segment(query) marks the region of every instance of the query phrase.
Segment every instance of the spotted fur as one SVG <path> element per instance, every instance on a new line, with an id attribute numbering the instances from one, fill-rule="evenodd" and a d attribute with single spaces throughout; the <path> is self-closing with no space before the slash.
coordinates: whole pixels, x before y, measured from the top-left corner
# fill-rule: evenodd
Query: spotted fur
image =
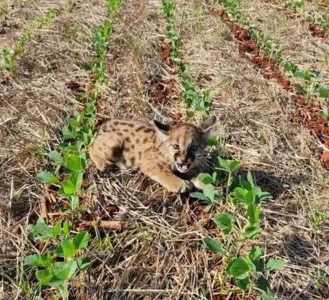
<path id="1" fill-rule="evenodd" d="M 152 179 L 158 182 L 168 190 L 174 192 L 184 192 L 194 186 L 202 189 L 202 184 L 195 179 L 196 175 L 205 170 L 208 165 L 204 157 L 204 153 L 210 133 L 216 122 L 216 118 L 214 116 L 197 126 L 189 123 L 184 123 L 174 126 L 161 123 L 155 120 L 150 124 L 142 122 L 125 120 L 109 120 L 101 126 L 93 143 L 90 148 L 89 153 L 92 160 L 100 171 L 104 171 L 107 166 L 118 166 L 122 169 L 136 167 Z"/>

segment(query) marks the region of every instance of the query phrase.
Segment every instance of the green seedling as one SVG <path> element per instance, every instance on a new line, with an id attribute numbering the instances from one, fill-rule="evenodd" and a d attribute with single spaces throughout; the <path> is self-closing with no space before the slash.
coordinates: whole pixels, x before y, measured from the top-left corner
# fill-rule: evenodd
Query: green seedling
<path id="1" fill-rule="evenodd" d="M 285 3 L 284 7 L 293 10 L 294 13 L 296 13 L 302 8 L 305 6 L 305 1 L 303 0 L 285 0 L 284 3 Z"/>
<path id="2" fill-rule="evenodd" d="M 274 296 L 270 290 L 270 287 L 268 282 L 265 278 L 263 273 L 266 271 L 275 271 L 280 270 L 284 267 L 285 263 L 282 259 L 271 259 L 265 264 L 261 258 L 262 254 L 260 248 L 254 246 L 251 250 L 248 256 L 236 258 L 231 258 L 226 268 L 226 272 L 229 276 L 233 278 L 237 286 L 242 290 L 246 290 L 255 289 L 262 295 L 263 299 L 275 299 Z"/>
<path id="3" fill-rule="evenodd" d="M 107 0 L 107 12 L 110 19 L 113 22 L 117 17 L 120 6 L 121 8 L 122 0 Z"/>
<path id="4" fill-rule="evenodd" d="M 95 28 L 93 42 L 95 54 L 94 60 L 90 63 L 84 65 L 86 70 L 93 73 L 97 83 L 91 89 L 89 93 L 84 93 L 80 94 L 80 100 L 91 102 L 85 104 L 82 112 L 74 112 L 73 116 L 68 120 L 68 124 L 61 129 L 63 143 L 59 144 L 57 149 L 48 153 L 48 158 L 55 170 L 53 172 L 47 171 L 43 171 L 37 176 L 40 181 L 46 184 L 54 185 L 59 188 L 57 192 L 58 197 L 66 199 L 73 211 L 80 211 L 80 197 L 84 192 L 82 189 L 83 177 L 86 164 L 88 159 L 86 151 L 93 138 L 96 121 L 96 103 L 99 97 L 99 94 L 97 85 L 105 82 L 105 64 L 108 45 L 108 42 L 112 35 L 112 29 L 111 20 L 105 20 L 102 26 Z M 115 17 L 121 3 L 119 0 L 108 0 L 107 5 L 108 14 L 111 18 Z M 51 12 L 46 18 L 52 18 Z"/>
<path id="5" fill-rule="evenodd" d="M 206 173 L 202 173 L 198 175 L 198 180 L 205 184 L 205 185 L 201 194 L 201 192 L 193 192 L 189 195 L 193 198 L 196 198 L 207 203 L 207 205 L 205 209 L 206 212 L 210 212 L 212 210 L 223 200 L 223 196 L 217 191 L 215 190 L 214 185 L 215 183 L 216 185 L 216 178 L 217 174 L 215 171 L 212 176 Z"/>
<path id="6" fill-rule="evenodd" d="M 57 197 L 66 199 L 72 209 L 66 212 L 72 218 L 71 211 L 81 211 L 80 202 L 80 197 L 85 192 L 82 187 L 84 171 L 88 161 L 87 148 L 90 144 L 94 135 L 96 120 L 96 103 L 99 98 L 98 84 L 104 83 L 104 67 L 106 59 L 108 40 L 112 35 L 112 27 L 110 21 L 106 20 L 103 25 L 95 29 L 94 43 L 95 59 L 89 64 L 85 64 L 85 68 L 92 72 L 97 81 L 88 93 L 84 92 L 79 95 L 79 100 L 85 104 L 82 110 L 73 114 L 61 131 L 62 142 L 52 151 L 47 154 L 47 159 L 52 167 L 52 171 L 44 170 L 36 176 L 41 182 L 57 187 Z M 81 253 L 88 247 L 89 233 L 81 232 L 73 236 L 71 232 L 71 223 L 67 221 L 58 223 L 52 228 L 41 219 L 34 225 L 29 225 L 28 228 L 35 240 L 39 240 L 55 247 L 47 250 L 47 254 L 36 254 L 26 257 L 24 265 L 34 269 L 40 291 L 45 285 L 56 289 L 59 295 L 64 299 L 69 299 L 69 281 L 79 273 L 87 269 L 90 263 L 89 259 L 81 257 Z M 114 19 L 122 1 L 114 0 L 109 0 L 107 9 L 110 17 Z M 41 27 L 53 16 L 50 12 L 43 21 L 39 22 Z M 87 189 L 91 192 L 92 186 Z"/>
<path id="7" fill-rule="evenodd" d="M 95 76 L 97 84 L 103 84 L 105 80 L 104 72 L 105 74 L 106 60 L 106 56 L 108 48 L 108 43 L 113 33 L 112 26 L 110 21 L 105 21 L 103 25 L 98 27 L 94 31 L 94 37 L 93 41 L 96 55 L 97 56 L 88 67 L 92 72 Z"/>
<path id="8" fill-rule="evenodd" d="M 296 93 L 303 95 L 315 95 L 326 99 L 326 95 L 329 91 L 327 88 L 323 87 L 316 82 L 316 78 L 320 76 L 320 72 L 316 71 L 302 71 L 298 69 L 297 65 L 288 60 L 284 61 L 283 56 L 283 49 L 278 39 L 274 39 L 265 35 L 259 26 L 255 25 L 250 17 L 243 14 L 238 1 L 234 0 L 219 0 L 219 3 L 225 7 L 230 17 L 248 28 L 248 32 L 257 44 L 263 51 L 265 56 L 273 58 L 276 62 L 279 65 L 283 64 L 285 71 L 291 74 L 295 78 L 304 80 L 305 85 L 296 87 Z M 305 5 L 304 1 L 294 1 L 289 0 L 286 5 L 299 9 Z M 328 117 L 327 104 L 321 114 L 327 122 Z"/>
<path id="9" fill-rule="evenodd" d="M 278 39 L 275 39 L 264 34 L 259 26 L 253 23 L 252 19 L 248 16 L 243 13 L 240 7 L 240 3 L 235 0 L 219 0 L 219 3 L 223 5 L 227 10 L 229 16 L 241 24 L 247 27 L 250 35 L 255 41 L 257 45 L 261 48 L 265 55 L 272 58 L 279 64 L 282 62 L 282 54 L 283 50 Z"/>
<path id="10" fill-rule="evenodd" d="M 164 14 L 166 22 L 167 37 L 170 42 L 170 55 L 171 59 L 179 68 L 180 72 L 179 74 L 181 91 L 181 95 L 184 103 L 187 107 L 186 113 L 188 117 L 192 118 L 196 112 L 201 114 L 202 118 L 205 119 L 209 117 L 211 105 L 210 98 L 211 100 L 211 90 L 200 91 L 200 90 L 191 80 L 188 71 L 187 64 L 182 61 L 182 53 L 180 49 L 181 45 L 181 40 L 176 31 L 175 20 L 175 14 L 176 6 L 175 1 L 171 0 L 162 0 L 162 7 Z"/>
<path id="11" fill-rule="evenodd" d="M 4 63 L 5 70 L 10 73 L 14 72 L 16 58 L 24 49 L 29 42 L 34 31 L 35 30 L 40 30 L 56 16 L 56 9 L 50 8 L 45 15 L 39 18 L 34 18 L 31 27 L 25 28 L 22 30 L 22 34 L 15 45 L 13 50 L 3 49 L 2 56 Z"/>
<path id="12" fill-rule="evenodd" d="M 59 295 L 64 299 L 68 299 L 69 295 L 68 289 L 69 281 L 79 273 L 84 271 L 90 266 L 90 260 L 87 258 L 81 258 L 81 252 L 88 247 L 89 234 L 86 232 L 81 232 L 70 238 L 71 223 L 66 220 L 63 224 L 60 220 L 53 228 L 44 223 L 43 219 L 39 219 L 35 225 L 29 225 L 28 229 L 31 233 L 34 239 L 49 242 L 55 247 L 47 250 L 47 254 L 36 254 L 25 257 L 24 265 L 33 269 L 35 273 L 38 283 L 38 288 L 40 289 L 44 286 L 55 287 Z"/>
<path id="13" fill-rule="evenodd" d="M 264 300 L 275 299 L 270 289 L 269 283 L 264 276 L 264 272 L 268 272 L 281 270 L 285 265 L 284 260 L 278 259 L 271 259 L 266 262 L 262 258 L 262 253 L 260 248 L 256 246 L 253 247 L 247 256 L 243 257 L 238 257 L 231 255 L 217 239 L 208 237 L 203 239 L 203 242 L 208 249 L 216 256 L 225 256 L 227 263 L 225 271 L 225 275 L 233 279 L 237 287 L 243 290 L 251 290 L 253 289 L 259 292 L 262 296 Z"/>
<path id="14" fill-rule="evenodd" d="M 290 73 L 296 78 L 303 79 L 306 83 L 307 84 L 303 87 L 297 87 L 296 90 L 297 93 L 303 95 L 316 95 L 322 98 L 327 102 L 327 100 L 329 97 L 329 90 L 315 82 L 315 79 L 320 76 L 320 72 L 318 71 L 303 71 L 299 70 L 297 66 L 293 63 L 290 61 L 286 61 L 284 65 L 284 69 L 285 71 Z"/>
<path id="15" fill-rule="evenodd" d="M 62 132 L 63 140 L 64 142 L 59 145 L 57 150 L 51 151 L 48 155 L 48 159 L 55 169 L 54 173 L 47 171 L 43 171 L 37 176 L 40 181 L 44 183 L 58 186 L 58 197 L 67 198 L 72 210 L 80 210 L 79 197 L 83 180 L 83 175 L 85 167 L 87 163 L 86 149 L 91 142 L 94 134 L 93 127 L 95 126 L 96 118 L 96 108 L 94 104 L 87 103 L 83 111 L 79 112 L 75 112 L 73 116 L 69 119 L 67 126 L 63 127 Z M 65 180 L 60 179 L 65 175 Z"/>
<path id="16" fill-rule="evenodd" d="M 180 69 L 181 92 L 184 103 L 188 108 L 187 113 L 188 117 L 193 117 L 195 112 L 200 112 L 203 118 L 204 119 L 208 118 L 210 114 L 211 106 L 211 101 L 210 103 L 211 95 L 212 90 L 208 89 L 202 92 L 198 88 L 198 87 L 191 82 L 188 72 L 186 64 L 183 64 Z"/>
<path id="17" fill-rule="evenodd" d="M 238 169 L 240 165 L 240 161 L 226 160 L 218 157 L 219 166 L 218 171 L 226 173 L 227 177 L 225 187 L 226 192 L 224 196 L 218 193 L 219 197 L 216 202 L 216 192 L 217 176 L 222 173 L 206 174 L 200 174 L 198 179 L 206 185 L 202 192 L 191 193 L 191 196 L 206 201 L 208 209 L 215 208 L 220 203 L 226 204 L 225 207 L 229 207 L 229 211 L 221 211 L 214 214 L 213 221 L 217 226 L 221 233 L 224 240 L 224 245 L 220 243 L 217 239 L 207 237 L 202 240 L 209 250 L 219 257 L 223 256 L 226 258 L 220 263 L 224 264 L 226 270 L 224 278 L 233 278 L 237 287 L 243 290 L 256 290 L 262 295 L 264 299 L 271 299 L 272 295 L 269 289 L 269 285 L 264 276 L 264 271 L 280 269 L 283 266 L 284 262 L 280 260 L 271 260 L 265 264 L 261 259 L 261 249 L 255 245 L 247 257 L 236 257 L 235 250 L 243 244 L 245 240 L 253 239 L 261 234 L 261 219 L 262 215 L 260 207 L 260 202 L 264 200 L 272 198 L 271 194 L 264 191 L 256 185 L 252 174 L 248 171 L 246 179 L 241 178 L 234 180 L 234 174 Z"/>

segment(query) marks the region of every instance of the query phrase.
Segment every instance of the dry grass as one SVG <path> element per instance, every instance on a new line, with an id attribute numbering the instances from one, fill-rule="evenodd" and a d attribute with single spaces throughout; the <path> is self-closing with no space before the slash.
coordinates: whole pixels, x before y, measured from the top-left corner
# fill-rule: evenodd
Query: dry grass
<path id="1" fill-rule="evenodd" d="M 276 84 L 263 78 L 248 61 L 240 57 L 235 43 L 225 25 L 211 15 L 201 1 L 184 1 L 178 1 L 177 16 L 177 29 L 183 40 L 184 59 L 189 62 L 193 80 L 203 87 L 211 87 L 214 92 L 214 111 L 222 120 L 217 133 L 221 134 L 220 149 L 226 154 L 242 162 L 241 174 L 251 168 L 260 186 L 274 195 L 275 200 L 263 204 L 265 231 L 258 241 L 268 257 L 286 258 L 287 266 L 283 271 L 275 275 L 268 274 L 273 290 L 280 299 L 328 299 L 329 288 L 325 280 L 317 290 L 317 280 L 329 277 L 328 265 L 329 257 L 328 247 L 329 229 L 328 218 L 321 222 L 319 215 L 328 208 L 328 173 L 320 165 L 317 155 L 321 145 L 304 129 L 290 122 L 293 112 L 289 94 Z M 218 235 L 218 230 L 213 228 L 209 215 L 202 212 L 199 204 L 182 197 L 170 195 L 158 185 L 134 170 L 118 173 L 101 174 L 90 168 L 88 176 L 97 186 L 97 191 L 85 205 L 85 214 L 90 219 L 125 221 L 129 227 L 120 233 L 90 231 L 93 238 L 87 251 L 94 264 L 89 271 L 72 282 L 71 296 L 76 299 L 223 299 L 205 292 L 216 288 L 214 273 L 211 269 L 212 264 L 200 241 L 204 235 Z M 22 277 L 16 273 L 16 268 L 33 247 L 26 234 L 26 225 L 35 218 L 39 211 L 37 198 L 46 192 L 44 187 L 34 179 L 43 161 L 41 154 L 58 143 L 58 131 L 72 111 L 80 106 L 73 91 L 67 88 L 67 82 L 77 82 L 83 87 L 87 84 L 87 77 L 82 68 L 82 62 L 88 61 L 92 55 L 91 28 L 103 22 L 105 14 L 104 1 L 97 0 L 90 3 L 79 1 L 71 12 L 64 8 L 49 28 L 35 37 L 18 62 L 18 77 L 0 84 L 0 127 L 2 138 L 0 144 L 0 164 L 3 175 L 0 180 L 0 236 L 1 242 L 0 268 L 14 280 L 3 279 L 2 291 L 3 299 L 25 299 L 21 291 Z M 176 92 L 164 103 L 151 102 L 147 95 L 153 78 L 160 74 L 167 80 L 177 80 L 176 72 L 161 61 L 157 50 L 165 36 L 165 27 L 158 1 L 137 1 L 127 0 L 122 7 L 109 48 L 107 77 L 109 84 L 102 88 L 99 118 L 120 117 L 149 120 L 154 117 L 165 121 L 172 120 L 176 114 L 185 112 Z M 65 8 L 64 0 L 56 4 Z"/>
<path id="2" fill-rule="evenodd" d="M 288 262 L 287 268 L 269 281 L 280 299 L 321 299 L 329 297 L 328 286 L 324 285 L 323 289 L 318 291 L 315 287 L 315 269 L 319 268 L 328 276 L 328 230 L 328 222 L 319 230 L 313 230 L 310 220 L 310 212 L 319 211 L 319 207 L 315 208 L 316 202 L 323 207 L 327 207 L 329 199 L 326 195 L 328 182 L 328 174 L 320 165 L 317 154 L 321 146 L 306 130 L 290 122 L 293 112 L 288 94 L 275 83 L 262 78 L 248 61 L 240 57 L 235 42 L 231 39 L 228 28 L 214 17 L 196 0 L 193 4 L 183 0 L 181 14 L 177 15 L 180 33 L 183 39 L 185 59 L 191 63 L 190 69 L 195 81 L 200 80 L 200 84 L 213 89 L 215 111 L 220 117 L 226 133 L 224 150 L 233 158 L 241 161 L 244 168 L 253 170 L 260 186 L 275 195 L 276 201 L 263 204 L 266 218 L 264 234 L 259 241 L 265 248 L 268 256 L 285 258 Z M 201 80 L 204 76 L 211 77 L 210 81 Z M 202 29 L 196 34 L 196 28 Z"/>
<path id="3" fill-rule="evenodd" d="M 72 91 L 66 87 L 66 82 L 76 81 L 83 85 L 86 81 L 86 76 L 82 69 L 82 62 L 90 59 L 92 53 L 90 48 L 92 35 L 91 29 L 96 25 L 102 23 L 105 15 L 102 1 L 95 1 L 91 3 L 77 2 L 75 14 L 63 11 L 45 31 L 35 36 L 18 61 L 18 76 L 10 80 L 2 80 L 0 87 L 0 130 L 2 138 L 0 144 L 0 160 L 2 176 L 0 180 L 1 192 L 0 196 L 1 214 L 1 245 L 3 256 L 0 256 L 2 269 L 1 273 L 5 272 L 13 278 L 15 283 L 8 287 L 8 281 L 3 283 L 6 299 L 18 295 L 21 273 L 15 278 L 16 263 L 20 266 L 30 247 L 26 239 L 26 225 L 38 210 L 36 199 L 46 192 L 44 188 L 36 179 L 36 174 L 39 170 L 43 159 L 41 155 L 58 141 L 58 131 L 72 111 L 79 106 Z M 66 1 L 60 1 L 55 4 L 64 7 Z"/>
<path id="4" fill-rule="evenodd" d="M 288 18 L 286 14 L 287 10 L 282 9 L 283 4 L 279 5 L 271 4 L 261 0 L 256 0 L 252 1 L 243 1 L 243 11 L 250 15 L 255 24 L 258 24 L 265 34 L 273 38 L 277 38 L 282 46 L 284 58 L 288 59 L 295 63 L 303 70 L 315 70 L 321 72 L 321 77 L 316 80 L 324 86 L 329 86 L 329 71 L 325 63 L 325 58 L 329 53 L 329 45 L 326 38 L 318 38 L 313 36 L 310 30 L 307 22 L 303 22 L 303 18 Z"/>

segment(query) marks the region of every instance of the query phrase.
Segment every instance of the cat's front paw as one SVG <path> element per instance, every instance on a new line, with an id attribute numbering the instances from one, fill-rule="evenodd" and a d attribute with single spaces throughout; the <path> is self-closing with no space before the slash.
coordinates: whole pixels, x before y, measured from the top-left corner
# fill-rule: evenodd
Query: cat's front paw
<path id="1" fill-rule="evenodd" d="M 184 193 L 192 189 L 193 187 L 193 183 L 189 181 L 184 181 L 184 185 L 183 183 L 180 193 Z"/>
<path id="2" fill-rule="evenodd" d="M 177 184 L 174 185 L 169 188 L 170 187 L 166 187 L 172 192 L 181 193 L 184 193 L 192 189 L 193 188 L 193 184 L 189 181 L 180 180 Z"/>
<path id="3" fill-rule="evenodd" d="M 194 187 L 200 190 L 203 190 L 205 186 L 205 184 L 195 177 L 196 178 L 192 178 L 191 180 L 191 184 L 192 183 Z"/>

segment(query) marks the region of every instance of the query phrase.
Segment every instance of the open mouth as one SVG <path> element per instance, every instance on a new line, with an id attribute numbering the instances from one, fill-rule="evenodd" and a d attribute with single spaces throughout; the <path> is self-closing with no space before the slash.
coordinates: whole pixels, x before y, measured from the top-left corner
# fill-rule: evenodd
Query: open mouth
<path id="1" fill-rule="evenodd" d="M 180 164 L 176 162 L 175 165 L 176 163 L 176 167 L 179 172 L 184 173 L 188 172 L 190 170 L 191 164 L 192 163 L 180 163 Z"/>

